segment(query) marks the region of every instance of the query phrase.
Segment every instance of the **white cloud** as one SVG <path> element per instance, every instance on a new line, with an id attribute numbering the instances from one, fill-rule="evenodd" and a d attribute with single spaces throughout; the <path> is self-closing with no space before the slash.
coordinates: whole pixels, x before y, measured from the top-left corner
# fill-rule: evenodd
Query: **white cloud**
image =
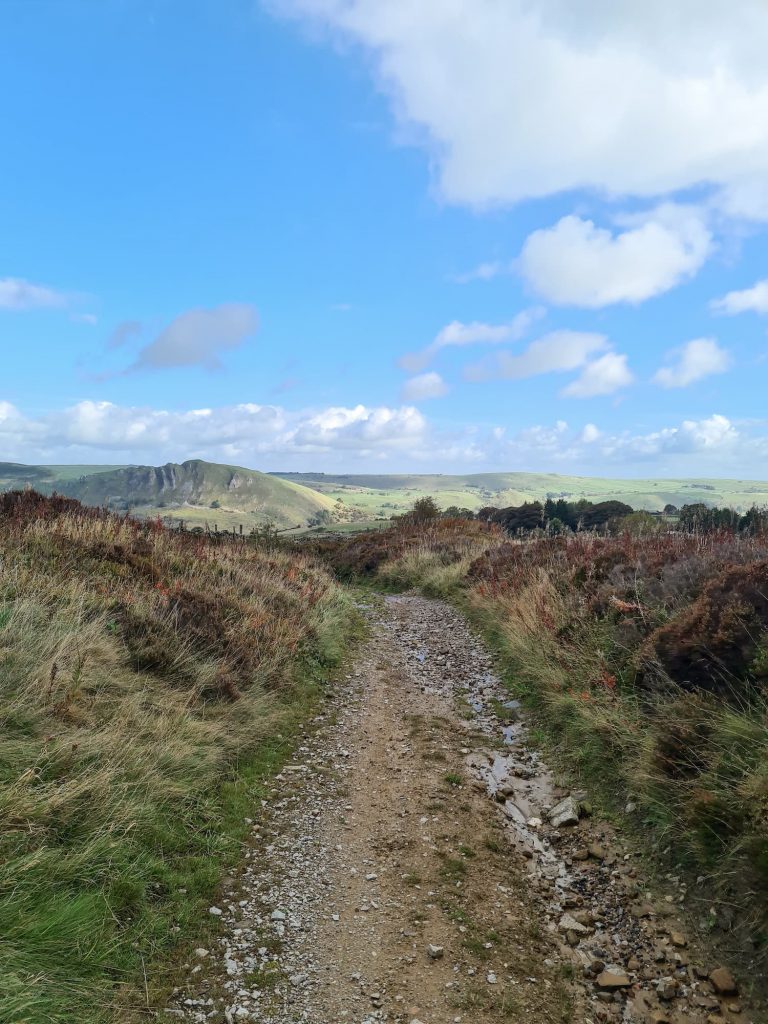
<path id="1" fill-rule="evenodd" d="M 281 463 L 284 459 L 347 452 L 351 458 L 386 455 L 424 446 L 428 450 L 426 420 L 414 407 L 332 407 L 318 411 L 290 412 L 279 406 L 245 403 L 232 406 L 179 411 L 121 406 L 105 401 L 83 401 L 65 409 L 39 417 L 27 417 L 10 403 L 0 401 L 0 447 L 9 459 L 47 461 L 53 457 L 65 461 L 100 460 L 107 456 L 133 462 L 159 462 L 196 456 L 224 462 L 239 460 L 256 466 L 263 457 Z"/>
<path id="2" fill-rule="evenodd" d="M 483 430 L 462 426 L 436 432 L 418 409 L 356 406 L 292 412 L 280 406 L 245 403 L 228 407 L 174 410 L 117 406 L 109 402 L 86 401 L 42 416 L 27 416 L 9 402 L 0 400 L 0 448 L 9 461 L 78 463 L 123 462 L 156 464 L 196 457 L 266 469 L 324 469 L 342 472 L 403 471 L 455 471 L 480 467 L 499 471 L 528 470 L 609 475 L 607 466 L 636 467 L 640 475 L 765 477 L 768 473 L 768 436 L 759 435 L 760 424 L 737 425 L 721 413 L 642 433 L 599 431 L 592 423 L 572 430 L 564 420 L 514 431 L 502 425 Z"/>
<path id="3" fill-rule="evenodd" d="M 508 352 L 499 353 L 494 360 L 486 360 L 466 368 L 465 375 L 469 380 L 485 380 L 493 378 L 523 379 L 547 373 L 572 371 L 585 365 L 589 357 L 608 348 L 608 339 L 602 334 L 564 330 L 552 332 L 533 342 L 521 353 L 516 355 Z"/>
<path id="4" fill-rule="evenodd" d="M 240 346 L 246 338 L 254 334 L 258 325 L 258 318 L 254 308 L 248 304 L 231 303 L 221 305 L 212 309 L 193 309 L 178 316 L 149 344 L 141 350 L 130 370 L 157 369 L 197 365 L 212 369 L 218 368 L 220 353 Z M 124 333 L 127 325 L 120 325 Z"/>
<path id="5" fill-rule="evenodd" d="M 587 187 L 614 194 L 659 195 L 709 182 L 721 187 L 750 213 L 750 189 L 768 173 L 768 69 L 763 47 L 768 31 L 768 7 L 763 0 L 675 0 L 648 0 L 643 5 L 591 0 L 388 0 L 268 0 L 271 9 L 321 25 L 363 46 L 372 61 L 379 86 L 390 98 L 404 136 L 426 147 L 438 170 L 440 191 L 450 201 L 475 204 L 509 202 Z"/>
<path id="6" fill-rule="evenodd" d="M 619 302 L 638 303 L 668 290 L 694 274 L 704 262 L 711 249 L 711 235 L 697 209 L 667 204 L 638 218 L 624 219 L 627 230 L 614 232 L 572 215 L 563 217 L 553 228 L 535 230 L 525 241 L 517 266 L 527 283 L 539 294 L 554 304 L 596 308 Z"/>
<path id="7" fill-rule="evenodd" d="M 67 304 L 68 298 L 65 294 L 47 286 L 33 283 L 19 278 L 8 277 L 0 280 L 0 310 L 22 311 L 40 308 L 61 308 Z"/>
<path id="8" fill-rule="evenodd" d="M 479 280 L 490 280 L 504 272 L 505 266 L 501 262 L 495 261 L 489 261 L 480 264 L 469 271 L 454 275 L 452 280 L 460 284 L 464 284 Z"/>
<path id="9" fill-rule="evenodd" d="M 715 338 L 698 338 L 690 341 L 672 354 L 676 357 L 671 364 L 660 368 L 654 376 L 653 381 L 664 388 L 682 388 L 711 375 L 724 372 L 729 368 L 731 361 L 730 353 L 719 346 Z"/>
<path id="10" fill-rule="evenodd" d="M 761 314 L 768 313 L 768 279 L 762 279 L 749 289 L 731 291 L 722 298 L 712 302 L 711 307 L 713 311 L 729 315 L 733 315 L 749 311 L 753 311 Z"/>
<path id="11" fill-rule="evenodd" d="M 476 321 L 468 323 L 454 320 L 441 329 L 430 344 L 421 351 L 405 354 L 399 361 L 402 367 L 411 372 L 416 372 L 424 368 L 442 349 L 450 347 L 462 347 L 478 344 L 497 344 L 502 342 L 518 340 L 527 332 L 532 324 L 546 313 L 541 307 L 532 307 L 519 312 L 509 323 L 499 324 L 490 324 Z"/>
<path id="12" fill-rule="evenodd" d="M 435 372 L 429 372 L 409 378 L 404 384 L 401 397 L 405 401 L 419 401 L 441 397 L 448 393 L 448 387 L 441 375 Z"/>
<path id="13" fill-rule="evenodd" d="M 602 433 L 594 424 L 589 423 L 584 426 L 579 439 L 586 444 L 591 444 L 602 438 Z"/>
<path id="14" fill-rule="evenodd" d="M 562 394 L 567 397 L 583 398 L 610 395 L 632 383 L 634 378 L 627 365 L 627 355 L 609 352 L 585 366 L 579 377 L 564 388 Z"/>

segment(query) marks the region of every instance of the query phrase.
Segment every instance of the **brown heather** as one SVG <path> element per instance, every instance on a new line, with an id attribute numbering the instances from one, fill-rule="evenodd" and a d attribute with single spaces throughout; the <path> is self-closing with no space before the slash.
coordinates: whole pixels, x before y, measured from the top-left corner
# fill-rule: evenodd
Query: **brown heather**
<path id="1" fill-rule="evenodd" d="M 496 646 L 512 690 L 526 699 L 549 738 L 550 754 L 600 796 L 606 807 L 620 813 L 627 802 L 637 803 L 644 830 L 659 849 L 667 849 L 699 879 L 691 894 L 703 926 L 727 932 L 726 946 L 768 949 L 768 537 L 721 530 L 699 535 L 660 530 L 606 537 L 588 533 L 519 541 L 483 523 L 443 519 L 424 524 L 405 523 L 389 531 L 327 545 L 325 555 L 343 576 L 371 573 L 383 584 L 398 587 L 416 586 L 429 594 L 456 599 Z"/>
<path id="2" fill-rule="evenodd" d="M 260 792 L 261 780 L 288 756 L 295 733 L 307 719 L 328 672 L 339 660 L 353 620 L 348 601 L 325 570 L 309 558 L 248 542 L 219 541 L 168 532 L 160 526 L 81 507 L 74 501 L 19 492 L 0 496 L 0 733 L 0 1020 L 18 1022 L 76 1020 L 82 1024 L 132 1019 L 126 1006 L 152 998 L 142 985 L 147 962 L 162 988 L 164 969 L 190 923 L 198 920 L 227 864 L 236 860 L 245 816 Z"/>

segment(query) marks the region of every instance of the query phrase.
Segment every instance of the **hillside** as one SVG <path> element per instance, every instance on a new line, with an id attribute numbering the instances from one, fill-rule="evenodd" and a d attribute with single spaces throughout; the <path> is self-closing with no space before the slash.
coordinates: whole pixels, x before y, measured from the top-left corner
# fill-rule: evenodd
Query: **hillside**
<path id="1" fill-rule="evenodd" d="M 190 459 L 182 464 L 169 463 L 162 466 L 96 467 L 25 466 L 7 463 L 0 464 L 0 490 L 29 484 L 49 494 L 54 491 L 93 506 L 105 506 L 120 510 L 130 509 L 140 516 L 158 515 L 176 519 L 182 518 L 193 525 L 207 521 L 222 528 L 236 529 L 241 523 L 246 531 L 267 521 L 281 528 L 344 517 L 344 510 L 337 508 L 334 499 L 296 482 L 281 479 L 254 470 Z"/>
<path id="2" fill-rule="evenodd" d="M 63 482 L 77 480 L 82 476 L 125 468 L 119 465 L 29 465 L 18 463 L 0 461 L 0 492 L 17 488 L 23 488 L 28 484 L 45 493 L 49 493 Z"/>
<path id="3" fill-rule="evenodd" d="M 0 1019 L 8 1024 L 122 1024 L 145 1019 L 150 996 L 167 984 L 168 965 L 199 940 L 199 922 L 206 919 L 221 873 L 240 856 L 261 779 L 281 766 L 318 703 L 318 688 L 338 661 L 355 616 L 350 602 L 322 569 L 302 555 L 247 541 L 222 542 L 175 532 L 30 491 L 0 495 L 0 629 L 3 670 L 0 674 L 0 777 L 3 812 L 0 823 L 0 956 L 3 966 Z"/>
<path id="4" fill-rule="evenodd" d="M 679 479 L 617 479 L 514 472 L 510 473 L 485 473 L 461 475 L 413 474 L 338 475 L 319 473 L 274 473 L 283 480 L 300 483 L 348 506 L 358 509 L 369 516 L 389 516 L 410 508 L 416 498 L 432 494 L 443 508 L 454 505 L 475 510 L 488 505 L 503 507 L 550 496 L 556 498 L 600 500 L 614 499 L 623 501 L 638 509 L 659 510 L 669 503 L 679 505 L 701 502 L 745 511 L 752 506 L 768 504 L 768 481 L 703 478 Z"/>

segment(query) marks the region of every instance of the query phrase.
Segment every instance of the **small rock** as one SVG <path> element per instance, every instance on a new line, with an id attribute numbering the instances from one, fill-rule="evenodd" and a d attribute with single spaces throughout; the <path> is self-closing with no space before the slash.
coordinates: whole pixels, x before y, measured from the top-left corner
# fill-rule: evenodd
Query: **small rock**
<path id="1" fill-rule="evenodd" d="M 589 846 L 588 850 L 589 856 L 597 860 L 604 861 L 607 855 L 607 854 L 604 848 L 600 844 L 594 843 Z"/>
<path id="2" fill-rule="evenodd" d="M 683 948 L 687 946 L 687 940 L 683 934 L 677 931 L 672 931 L 670 934 L 670 939 L 673 945 L 679 948 Z"/>
<path id="3" fill-rule="evenodd" d="M 271 914 L 271 920 L 276 922 L 280 922 L 285 921 L 286 917 L 285 913 L 279 910 L 274 910 Z"/>
<path id="4" fill-rule="evenodd" d="M 436 945 L 429 944 L 427 948 L 427 952 L 429 957 L 434 960 L 442 959 L 444 955 L 444 947 Z"/>
<path id="5" fill-rule="evenodd" d="M 497 982 L 497 976 L 492 970 L 487 973 L 486 979 L 489 984 L 495 985 Z"/>
<path id="6" fill-rule="evenodd" d="M 577 824 L 579 820 L 579 806 L 576 800 L 572 796 L 568 796 L 555 805 L 548 813 L 548 818 L 553 826 L 558 827 Z"/>
<path id="7" fill-rule="evenodd" d="M 665 977 L 656 982 L 656 989 L 660 999 L 667 1001 L 674 999 L 678 995 L 679 985 L 677 981 L 671 977 Z"/>
<path id="8" fill-rule="evenodd" d="M 736 995 L 738 990 L 736 983 L 732 975 L 728 969 L 724 967 L 720 967 L 713 970 L 709 975 L 709 979 L 716 991 L 720 995 Z"/>
<path id="9" fill-rule="evenodd" d="M 214 916 L 222 916 L 222 910 L 215 906 L 209 907 L 209 913 Z"/>
<path id="10" fill-rule="evenodd" d="M 578 935 L 588 935 L 591 929 L 581 923 L 571 914 L 564 914 L 560 920 L 558 926 L 561 932 L 572 932 Z"/>
<path id="11" fill-rule="evenodd" d="M 604 990 L 613 991 L 631 987 L 631 982 L 626 974 L 612 971 L 603 971 L 596 979 L 596 983 L 599 988 Z"/>

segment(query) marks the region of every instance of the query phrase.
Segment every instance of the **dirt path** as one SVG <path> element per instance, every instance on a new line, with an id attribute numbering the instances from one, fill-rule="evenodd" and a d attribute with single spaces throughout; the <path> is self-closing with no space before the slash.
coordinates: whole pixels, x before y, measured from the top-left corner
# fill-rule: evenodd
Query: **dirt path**
<path id="1" fill-rule="evenodd" d="M 734 996 L 717 999 L 710 982 L 696 977 L 674 918 L 680 893 L 664 898 L 661 912 L 642 902 L 652 895 L 641 890 L 628 852 L 598 845 L 614 839 L 584 819 L 557 826 L 546 815 L 563 795 L 528 742 L 516 705 L 501 709 L 509 723 L 503 730 L 496 712 L 506 700 L 486 650 L 452 608 L 415 596 L 389 597 L 369 610 L 373 634 L 345 685 L 254 817 L 253 843 L 213 913 L 223 920 L 220 948 L 197 950 L 188 967 L 190 979 L 166 1013 L 192 1022 L 253 1020 L 269 1024 L 373 1024 L 378 1021 L 484 1024 L 492 1022 L 639 1021 L 745 1021 Z M 586 809 L 579 793 L 565 807 L 577 818 Z"/>

